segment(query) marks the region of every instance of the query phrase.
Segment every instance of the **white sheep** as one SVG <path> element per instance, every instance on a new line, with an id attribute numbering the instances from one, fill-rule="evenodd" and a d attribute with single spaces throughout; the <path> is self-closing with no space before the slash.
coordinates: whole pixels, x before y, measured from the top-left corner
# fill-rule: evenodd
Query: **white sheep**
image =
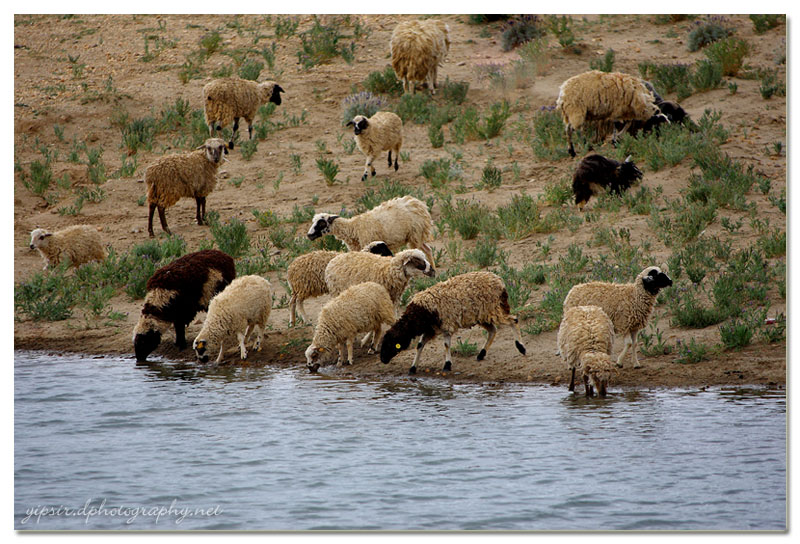
<path id="1" fill-rule="evenodd" d="M 287 270 L 287 279 L 292 293 L 289 304 L 290 315 L 289 325 L 294 326 L 296 322 L 296 314 L 298 310 L 304 321 L 309 321 L 306 315 L 304 307 L 304 301 L 310 298 L 321 296 L 329 292 L 325 280 L 325 270 L 330 261 L 342 252 L 318 250 L 297 257 L 289 266 Z M 375 241 L 364 247 L 361 251 L 384 256 L 392 256 L 392 253 L 384 241 Z"/>
<path id="2" fill-rule="evenodd" d="M 96 227 L 88 225 L 75 225 L 53 232 L 40 228 L 35 229 L 31 232 L 30 249 L 36 249 L 45 262 L 43 269 L 47 269 L 58 266 L 61 262 L 68 259 L 72 267 L 77 267 L 85 263 L 96 261 L 102 261 L 107 257 L 107 253 L 102 243 L 101 237 Z"/>
<path id="3" fill-rule="evenodd" d="M 285 92 L 278 84 L 272 81 L 258 82 L 237 78 L 224 78 L 210 81 L 203 88 L 205 119 L 212 137 L 226 126 L 233 123 L 233 130 L 230 142 L 230 149 L 234 149 L 234 139 L 238 130 L 239 119 L 243 117 L 248 124 L 248 137 L 252 140 L 252 124 L 258 109 L 262 105 L 270 102 L 280 105 L 281 101 L 280 93 Z"/>
<path id="4" fill-rule="evenodd" d="M 362 252 L 353 252 L 340 254 L 331 260 L 325 271 L 325 281 L 331 295 L 337 295 L 352 285 L 368 281 L 376 282 L 385 288 L 395 304 L 399 303 L 400 298 L 407 285 L 410 278 L 425 275 L 431 277 L 435 276 L 435 271 L 423 253 L 417 249 L 408 249 L 400 252 L 390 258 Z"/>
<path id="5" fill-rule="evenodd" d="M 333 358 L 334 349 L 338 347 L 339 355 L 338 367 L 345 361 L 344 350 L 346 345 L 347 353 L 346 365 L 351 365 L 353 361 L 353 345 L 355 337 L 360 333 L 368 332 L 373 335 L 372 351 L 376 350 L 380 341 L 382 324 L 391 326 L 395 319 L 394 307 L 388 293 L 384 287 L 374 282 L 364 282 L 350 287 L 329 302 L 322 308 L 312 341 L 305 353 L 308 367 L 311 372 L 315 372 L 324 363 Z"/>
<path id="6" fill-rule="evenodd" d="M 402 22 L 395 27 L 390 42 L 391 64 L 398 78 L 402 80 L 404 92 L 416 92 L 416 82 L 426 83 L 433 95 L 437 84 L 438 67 L 442 64 L 450 46 L 449 28 L 446 23 L 436 20 Z"/>
<path id="7" fill-rule="evenodd" d="M 435 266 L 431 248 L 427 243 L 433 240 L 433 222 L 426 204 L 414 197 L 407 195 L 384 202 L 371 210 L 350 218 L 343 218 L 337 215 L 326 213 L 318 213 L 314 217 L 307 235 L 309 239 L 314 240 L 326 234 L 331 234 L 344 243 L 350 252 L 357 251 L 374 240 L 382 240 L 394 253 L 405 245 L 422 250 L 431 264 Z"/>
<path id="8" fill-rule="evenodd" d="M 398 159 L 403 140 L 402 127 L 402 120 L 395 113 L 379 111 L 369 118 L 362 115 L 355 116 L 346 126 L 354 126 L 354 139 L 360 151 L 367 157 L 364 172 L 362 176 L 362 181 L 366 180 L 370 171 L 372 176 L 377 175 L 373 163 L 380 153 L 388 150 L 388 166 L 392 168 L 392 152 L 395 152 L 394 165 L 394 171 L 398 170 Z"/>
<path id="9" fill-rule="evenodd" d="M 572 307 L 593 305 L 601 308 L 608 316 L 614 324 L 615 333 L 625 335 L 625 345 L 616 362 L 618 367 L 622 367 L 625 356 L 632 345 L 631 357 L 635 368 L 641 368 L 637 355 L 637 336 L 639 331 L 646 326 L 656 301 L 656 296 L 661 289 L 672 285 L 672 280 L 656 266 L 650 266 L 641 271 L 632 283 L 622 284 L 595 281 L 576 285 L 568 292 L 563 305 L 565 310 Z"/>
<path id="10" fill-rule="evenodd" d="M 153 226 L 154 212 L 157 208 L 162 229 L 167 233 L 171 234 L 166 222 L 165 209 L 172 206 L 184 197 L 196 198 L 196 218 L 198 226 L 204 224 L 206 209 L 206 197 L 214 190 L 217 180 L 216 175 L 219 167 L 228 152 L 228 148 L 223 140 L 218 138 L 210 138 L 195 150 L 189 153 L 168 155 L 160 158 L 145 170 L 145 182 L 147 186 L 147 200 L 149 204 L 148 231 L 150 237 L 154 237 Z"/>
<path id="11" fill-rule="evenodd" d="M 256 330 L 257 337 L 252 348 L 260 352 L 264 332 L 271 309 L 272 300 L 270 283 L 261 276 L 249 275 L 234 279 L 226 288 L 211 300 L 206 318 L 201 329 L 193 343 L 193 347 L 200 361 L 206 363 L 209 358 L 209 347 L 219 343 L 219 352 L 216 362 L 221 362 L 224 350 L 224 343 L 229 337 L 236 335 L 239 344 L 241 360 L 247 359 L 247 351 L 244 343 L 249 332 Z"/>
<path id="12" fill-rule="evenodd" d="M 574 157 L 575 153 L 572 141 L 572 132 L 582 127 L 587 121 L 595 123 L 621 121 L 628 123 L 633 120 L 646 121 L 659 112 L 652 93 L 640 78 L 619 72 L 608 73 L 597 70 L 592 70 L 569 78 L 561 85 L 555 108 L 560 111 L 564 124 L 569 147 L 569 154 Z"/>
<path id="13" fill-rule="evenodd" d="M 565 310 L 557 335 L 557 342 L 560 354 L 564 362 L 571 371 L 571 376 L 568 391 L 574 391 L 576 370 L 580 373 L 584 382 L 586 396 L 592 396 L 595 388 L 600 396 L 606 396 L 607 387 L 614 368 L 610 357 L 614 338 L 614 326 L 610 318 L 599 306 L 575 306 Z"/>
<path id="14" fill-rule="evenodd" d="M 409 374 L 414 374 L 422 350 L 426 343 L 439 334 L 443 334 L 446 353 L 443 370 L 448 371 L 452 368 L 450 349 L 452 334 L 461 329 L 479 325 L 488 332 L 487 340 L 477 357 L 478 361 L 483 360 L 496 335 L 498 325 L 511 325 L 514 329 L 516 338 L 515 345 L 519 352 L 524 355 L 526 350 L 521 340 L 517 317 L 510 314 L 508 294 L 501 278 L 492 272 L 479 271 L 458 275 L 418 293 L 412 298 L 401 318 L 385 333 L 381 346 L 380 358 L 383 363 L 387 363 L 400 351 L 408 348 L 414 338 L 421 336 Z"/>

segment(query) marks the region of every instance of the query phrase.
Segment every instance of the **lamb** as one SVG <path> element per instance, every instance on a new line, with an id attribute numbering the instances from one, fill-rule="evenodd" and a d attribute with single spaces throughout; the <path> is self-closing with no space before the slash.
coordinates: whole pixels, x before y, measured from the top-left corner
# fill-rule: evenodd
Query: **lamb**
<path id="1" fill-rule="evenodd" d="M 370 281 L 380 284 L 387 290 L 393 303 L 397 304 L 411 277 L 426 275 L 430 277 L 435 276 L 435 270 L 422 252 L 417 249 L 410 249 L 399 252 L 393 257 L 389 258 L 362 252 L 353 252 L 340 254 L 332 259 L 325 270 L 325 280 L 329 292 L 335 296 L 351 286 L 360 283 Z"/>
<path id="2" fill-rule="evenodd" d="M 212 137 L 225 126 L 233 123 L 233 130 L 229 146 L 230 150 L 234 148 L 234 140 L 238 130 L 239 119 L 243 117 L 248 124 L 249 139 L 252 139 L 253 128 L 252 124 L 258 109 L 261 105 L 271 102 L 277 105 L 281 104 L 281 98 L 280 93 L 285 92 L 275 81 L 258 82 L 237 78 L 224 78 L 208 82 L 203 89 L 205 119 Z"/>
<path id="3" fill-rule="evenodd" d="M 294 326 L 296 322 L 296 312 L 298 309 L 304 321 L 308 321 L 303 304 L 306 299 L 321 296 L 329 292 L 325 280 L 325 270 L 328 264 L 333 258 L 342 254 L 341 252 L 320 250 L 299 256 L 290 264 L 287 270 L 287 277 L 292 293 L 289 305 L 290 314 L 289 325 Z M 392 252 L 383 241 L 375 241 L 364 247 L 362 251 L 384 256 L 393 256 Z"/>
<path id="4" fill-rule="evenodd" d="M 566 309 L 557 336 L 559 351 L 564 362 L 571 371 L 571 376 L 568 391 L 574 391 L 576 369 L 582 374 L 586 396 L 593 396 L 593 390 L 597 389 L 599 396 L 606 397 L 607 385 L 614 369 L 610 358 L 614 337 L 614 326 L 610 319 L 601 308 L 594 306 L 577 306 Z"/>
<path id="5" fill-rule="evenodd" d="M 384 202 L 373 209 L 348 219 L 333 214 L 321 213 L 315 215 L 307 235 L 309 239 L 314 240 L 325 234 L 331 234 L 344 243 L 350 251 L 358 251 L 367 244 L 376 240 L 383 240 L 390 249 L 395 252 L 405 245 L 422 250 L 433 267 L 434 265 L 432 250 L 428 243 L 433 240 L 433 223 L 426 204 L 414 197 L 407 195 Z"/>
<path id="6" fill-rule="evenodd" d="M 643 174 L 631 160 L 630 155 L 622 162 L 607 158 L 598 154 L 593 154 L 583 158 L 579 163 L 574 173 L 572 187 L 576 204 L 581 212 L 589 199 L 604 189 L 609 189 L 611 193 L 620 194 L 642 179 Z"/>
<path id="7" fill-rule="evenodd" d="M 646 121 L 632 121 L 626 130 L 623 123 L 619 122 L 615 123 L 615 128 L 618 133 L 624 131 L 635 137 L 640 131 L 645 134 L 657 129 L 662 125 L 675 123 L 687 125 L 691 131 L 695 131 L 699 128 L 691 119 L 685 110 L 677 102 L 659 100 L 655 103 L 658 108 L 659 112 Z"/>
<path id="8" fill-rule="evenodd" d="M 488 332 L 487 340 L 477 357 L 478 361 L 483 360 L 496 335 L 498 325 L 512 325 L 516 335 L 515 346 L 523 356 L 527 351 L 521 340 L 517 317 L 510 314 L 508 294 L 501 278 L 494 273 L 483 271 L 461 274 L 418 293 L 411 300 L 402 316 L 385 334 L 381 345 L 380 358 L 383 363 L 387 363 L 400 351 L 408 348 L 413 338 L 421 335 L 409 374 L 414 374 L 422 350 L 426 343 L 439 334 L 443 334 L 446 353 L 443 371 L 449 371 L 452 367 L 450 349 L 452 334 L 460 329 L 480 325 Z"/>
<path id="9" fill-rule="evenodd" d="M 245 341 L 249 332 L 255 329 L 257 336 L 252 348 L 260 352 L 264 332 L 271 309 L 272 300 L 270 283 L 259 275 L 250 275 L 236 278 L 220 293 L 211 300 L 206 318 L 201 329 L 193 343 L 193 347 L 199 360 L 204 363 L 209 360 L 209 347 L 219 343 L 219 352 L 216 362 L 222 362 L 225 340 L 235 334 L 238 339 L 241 360 L 245 360 L 247 356 Z"/>
<path id="10" fill-rule="evenodd" d="M 204 250 L 185 255 L 157 270 L 146 283 L 147 292 L 139 320 L 133 332 L 133 343 L 137 361 L 144 362 L 160 343 L 162 334 L 169 328 L 171 323 L 174 327 L 176 343 L 179 350 L 186 349 L 185 328 L 200 311 L 207 311 L 211 299 L 225 288 L 236 276 L 234 261 L 229 255 L 217 250 Z"/>
<path id="11" fill-rule="evenodd" d="M 193 197 L 196 201 L 196 218 L 198 226 L 204 224 L 206 209 L 206 197 L 215 189 L 217 171 L 223 159 L 223 155 L 228 154 L 228 148 L 222 139 L 212 138 L 206 141 L 193 152 L 182 154 L 172 154 L 160 158 L 145 170 L 145 182 L 147 186 L 147 200 L 149 204 L 148 229 L 149 237 L 154 237 L 153 226 L 154 211 L 157 207 L 162 228 L 166 233 L 172 234 L 166 223 L 165 209 L 172 206 L 182 197 Z"/>
<path id="12" fill-rule="evenodd" d="M 625 335 L 625 345 L 616 362 L 618 367 L 622 367 L 625 356 L 632 345 L 631 357 L 635 368 L 641 368 L 637 355 L 637 334 L 647 323 L 656 301 L 656 296 L 661 289 L 672 285 L 672 279 L 658 267 L 650 266 L 641 271 L 632 283 L 618 284 L 598 281 L 575 285 L 567 294 L 563 306 L 565 310 L 577 306 L 595 305 L 600 307 L 613 322 L 615 333 Z"/>
<path id="13" fill-rule="evenodd" d="M 404 92 L 416 93 L 416 82 L 426 82 L 433 95 L 437 84 L 438 66 L 442 63 L 449 50 L 450 42 L 448 25 L 441 21 L 434 20 L 402 22 L 395 27 L 390 41 L 391 63 L 396 75 L 402 80 Z"/>
<path id="14" fill-rule="evenodd" d="M 394 308 L 388 292 L 384 287 L 374 282 L 364 282 L 350 287 L 329 302 L 322 308 L 312 341 L 305 353 L 308 369 L 315 373 L 321 365 L 331 359 L 337 346 L 340 354 L 337 366 L 341 366 L 344 361 L 344 347 L 347 347 L 346 365 L 351 365 L 353 361 L 353 342 L 358 333 L 369 332 L 373 334 L 372 351 L 376 350 L 381 338 L 381 330 L 384 323 L 390 326 L 394 323 L 395 317 Z"/>
<path id="15" fill-rule="evenodd" d="M 106 260 L 107 253 L 102 243 L 101 237 L 96 227 L 88 225 L 75 225 L 53 232 L 38 227 L 31 232 L 30 249 L 38 251 L 45 263 L 44 270 L 58 266 L 64 260 L 68 260 L 73 268 L 89 262 Z"/>
<path id="16" fill-rule="evenodd" d="M 358 114 L 346 126 L 354 126 L 355 141 L 359 149 L 367 158 L 364 172 L 362 176 L 362 181 L 367 180 L 369 171 L 373 177 L 376 173 L 373 163 L 380 153 L 388 150 L 388 166 L 392 168 L 392 150 L 395 154 L 394 165 L 395 172 L 399 169 L 398 160 L 399 154 L 403 139 L 402 130 L 402 121 L 399 116 L 391 112 L 378 111 L 370 119 Z"/>
<path id="17" fill-rule="evenodd" d="M 646 121 L 658 112 L 652 92 L 647 88 L 642 80 L 634 76 L 617 72 L 608 73 L 597 70 L 592 70 L 569 78 L 561 85 L 556 107 L 560 112 L 564 121 L 570 156 L 576 157 L 572 140 L 573 131 L 580 128 L 588 121 L 621 121 L 628 122 L 634 120 Z"/>

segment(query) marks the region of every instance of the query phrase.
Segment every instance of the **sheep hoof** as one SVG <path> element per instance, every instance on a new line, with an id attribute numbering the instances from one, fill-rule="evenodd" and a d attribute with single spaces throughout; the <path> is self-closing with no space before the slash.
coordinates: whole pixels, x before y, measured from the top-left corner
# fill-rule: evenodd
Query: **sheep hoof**
<path id="1" fill-rule="evenodd" d="M 526 349 L 524 345 L 518 341 L 515 340 L 515 345 L 519 352 L 523 355 L 527 354 L 526 353 Z"/>
<path id="2" fill-rule="evenodd" d="M 361 180 L 362 182 L 367 180 L 368 176 L 369 175 L 365 172 L 362 177 Z"/>
<path id="3" fill-rule="evenodd" d="M 415 366 L 411 366 L 409 370 L 409 374 L 412 375 L 416 374 L 416 368 Z"/>
<path id="4" fill-rule="evenodd" d="M 619 368 L 623 368 L 623 364 L 622 363 L 618 361 L 616 364 L 617 367 Z"/>
<path id="5" fill-rule="evenodd" d="M 377 172 L 373 170 L 371 173 L 371 176 L 374 177 L 375 177 L 376 173 Z"/>
<path id="6" fill-rule="evenodd" d="M 485 349 L 481 349 L 477 356 L 477 360 L 480 361 L 484 359 L 486 355 L 486 351 Z"/>
<path id="7" fill-rule="evenodd" d="M 451 371 L 452 365 L 451 361 L 446 361 L 443 368 L 443 371 Z"/>
<path id="8" fill-rule="evenodd" d="M 398 171 L 399 166 L 398 165 L 396 161 L 394 165 L 394 170 L 397 171 Z"/>

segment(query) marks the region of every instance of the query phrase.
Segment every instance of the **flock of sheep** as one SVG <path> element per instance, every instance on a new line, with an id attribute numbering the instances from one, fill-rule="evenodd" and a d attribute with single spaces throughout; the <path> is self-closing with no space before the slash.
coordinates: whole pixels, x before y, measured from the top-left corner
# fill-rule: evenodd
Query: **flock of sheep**
<path id="1" fill-rule="evenodd" d="M 489 334 L 476 359 L 483 360 L 501 324 L 513 327 L 517 351 L 525 355 L 516 315 L 511 315 L 508 294 L 501 278 L 492 272 L 470 272 L 453 277 L 416 294 L 401 314 L 400 299 L 411 277 L 436 275 L 431 243 L 434 238 L 433 220 L 425 203 L 411 196 L 395 198 L 351 219 L 320 212 L 313 219 L 307 235 L 311 241 L 329 233 L 347 245 L 348 252 L 316 251 L 297 257 L 286 271 L 291 290 L 290 327 L 296 323 L 296 310 L 304 320 L 311 321 L 302 304 L 308 299 L 330 293 L 331 298 L 318 315 L 313 339 L 305 352 L 308 368 L 313 372 L 338 358 L 338 365 L 353 363 L 353 343 L 361 333 L 384 364 L 417 341 L 411 373 L 415 372 L 424 345 L 438 334 L 445 340 L 444 370 L 451 370 L 451 338 L 458 330 L 479 325 Z M 149 281 L 140 318 L 132 334 L 136 360 L 143 361 L 157 348 L 164 333 L 172 326 L 178 348 L 186 349 L 185 328 L 201 310 L 208 313 L 193 346 L 199 361 L 208 362 L 210 350 L 218 350 L 217 363 L 223 360 L 226 341 L 236 337 L 242 360 L 247 357 L 245 341 L 255 331 L 254 350 L 260 350 L 272 303 L 270 282 L 257 275 L 236 278 L 233 258 L 215 249 L 189 253 L 156 271 Z M 586 395 L 605 394 L 614 369 L 610 356 L 614 335 L 624 335 L 625 345 L 615 364 L 620 368 L 629 350 L 634 368 L 638 368 L 637 334 L 647 323 L 659 290 L 673 283 L 657 266 L 643 270 L 630 284 L 594 282 L 574 286 L 564 301 L 564 316 L 558 332 L 558 351 L 571 373 L 569 390 L 573 391 L 576 373 L 584 380 Z M 203 90 L 206 121 L 212 137 L 195 151 L 161 157 L 144 171 L 149 206 L 148 233 L 154 237 L 152 219 L 157 209 L 163 231 L 170 233 L 164 211 L 182 198 L 195 198 L 197 224 L 204 224 L 206 198 L 215 188 L 217 170 L 233 145 L 240 119 L 247 121 L 250 138 L 257 107 L 268 102 L 280 104 L 283 90 L 276 82 L 254 82 L 233 78 L 209 82 Z M 615 132 L 657 129 L 660 124 L 689 120 L 679 105 L 662 100 L 649 83 L 628 74 L 591 71 L 570 78 L 562 84 L 556 104 L 564 121 L 570 155 L 575 156 L 571 134 L 588 123 L 613 127 Z M 450 47 L 449 27 L 439 20 L 401 22 L 393 32 L 390 45 L 392 64 L 406 91 L 416 92 L 416 83 L 424 83 L 435 93 L 437 72 Z M 58 232 L 32 231 L 30 247 L 40 251 L 47 268 L 67 259 L 75 266 L 107 257 L 97 229 L 89 226 L 73 226 Z M 629 158 L 621 162 L 594 154 L 581 160 L 572 179 L 576 203 L 581 209 L 592 195 L 604 188 L 620 192 L 643 176 Z M 367 159 L 363 176 L 375 175 L 373 160 L 388 150 L 388 165 L 398 170 L 397 160 L 403 140 L 401 119 L 392 112 L 379 112 L 369 118 L 359 115 L 352 119 L 356 143 Z M 214 137 L 218 131 L 233 123 L 231 142 Z"/>

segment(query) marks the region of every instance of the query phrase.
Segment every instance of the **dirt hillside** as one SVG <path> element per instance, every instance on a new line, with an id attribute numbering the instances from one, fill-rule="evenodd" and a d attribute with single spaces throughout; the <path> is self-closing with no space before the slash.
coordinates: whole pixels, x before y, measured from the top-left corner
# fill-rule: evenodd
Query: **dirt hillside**
<path id="1" fill-rule="evenodd" d="M 340 57 L 306 68 L 299 62 L 304 33 L 314 25 L 313 17 L 167 15 L 159 16 L 101 15 L 16 15 L 14 21 L 14 284 L 29 282 L 44 266 L 40 255 L 29 248 L 30 233 L 36 226 L 54 230 L 74 224 L 94 224 L 119 256 L 148 240 L 143 169 L 162 154 L 187 151 L 192 141 L 191 112 L 202 111 L 202 86 L 215 77 L 236 73 L 247 58 L 265 64 L 259 79 L 276 79 L 286 92 L 271 118 L 272 128 L 249 159 L 245 156 L 246 122 L 207 205 L 223 223 L 235 217 L 246 225 L 253 251 L 277 261 L 290 255 L 272 226 L 262 224 L 252 210 L 275 213 L 290 236 L 303 238 L 309 224 L 285 220 L 299 210 L 355 213 L 363 195 L 393 181 L 432 197 L 439 274 L 457 265 L 477 269 L 466 257 L 485 238 L 465 239 L 450 227 L 442 210 L 446 198 L 480 201 L 493 212 L 523 193 L 536 199 L 542 214 L 557 212 L 567 219 L 549 231 L 498 237 L 495 245 L 511 268 L 540 264 L 552 272 L 576 245 L 592 258 L 614 253 L 597 238 L 600 230 L 629 233 L 628 247 L 644 249 L 655 265 L 673 262 L 681 244 L 665 245 L 648 214 L 638 214 L 603 197 L 591 199 L 584 216 L 568 200 L 554 204 L 547 196 L 554 185 L 567 186 L 579 157 L 540 158 L 533 150 L 535 115 L 554 105 L 561 83 L 614 51 L 614 70 L 639 75 L 640 62 L 695 64 L 707 55 L 687 50 L 687 35 L 704 17 L 674 20 L 649 15 L 571 16 L 576 46 L 564 48 L 552 34 L 532 76 L 511 80 L 512 64 L 520 60 L 519 49 L 502 51 L 504 21 L 473 23 L 467 15 L 440 16 L 450 27 L 451 49 L 439 73 L 440 81 L 467 82 L 470 86 L 460 111 L 469 106 L 485 117 L 493 104 L 507 100 L 511 113 L 498 137 L 455 142 L 455 121 L 445 124 L 443 147 L 432 147 L 428 123 L 406 122 L 398 172 L 388 170 L 382 154 L 375 178 L 361 182 L 365 156 L 351 146 L 352 132 L 342 125 L 343 99 L 362 90 L 368 75 L 389 65 L 389 40 L 394 27 L 413 16 L 322 17 L 322 23 L 342 28 L 341 44 L 354 43 L 352 64 Z M 770 181 L 767 193 L 754 184 L 745 195 L 749 208 L 720 207 L 699 238 L 716 236 L 733 251 L 760 247 L 767 234 L 786 232 L 786 217 L 775 203 L 786 187 L 786 96 L 762 97 L 756 69 L 774 70 L 778 81 L 785 81 L 786 65 L 775 61 L 785 50 L 785 22 L 759 35 L 748 16 L 725 16 L 725 21 L 750 47 L 740 76 L 725 76 L 717 89 L 693 93 L 679 102 L 695 121 L 712 108 L 728 133 L 720 150 Z M 650 387 L 727 384 L 785 384 L 786 338 L 769 343 L 759 331 L 743 350 L 723 349 L 719 323 L 701 328 L 681 327 L 663 297 L 654 312 L 654 326 L 645 331 L 654 341 L 657 330 L 671 354 L 641 356 L 642 370 L 627 363 L 613 380 L 617 387 Z M 143 304 L 118 288 L 97 316 L 78 304 L 68 320 L 35 320 L 16 306 L 14 327 L 14 348 L 132 355 L 131 334 Z M 556 330 L 532 330 L 553 275 L 533 288 L 520 314 L 528 356 L 516 353 L 511 330 L 501 330 L 484 361 L 455 353 L 450 380 L 565 382 L 569 374 L 556 353 Z M 275 296 L 268 341 L 246 364 L 305 365 L 303 353 L 314 331 L 308 324 L 289 329 L 285 264 L 263 274 L 271 281 Z M 656 170 L 634 157 L 644 172 L 643 187 L 660 190 L 657 203 L 663 210 L 684 194 L 696 169 L 690 157 Z M 210 227 L 194 224 L 194 200 L 185 198 L 165 213 L 173 233 L 185 240 L 188 252 L 214 245 Z M 345 369 L 323 368 L 324 372 L 370 376 L 405 374 L 413 357 L 413 349 L 386 365 L 359 349 L 354 366 Z M 783 292 L 777 275 L 763 285 L 767 295 L 749 306 L 765 308 L 769 319 L 785 315 L 785 250 L 766 256 L 769 271 L 783 269 Z M 182 99 L 189 113 L 173 127 L 160 129 L 134 151 L 128 139 L 135 120 L 162 119 Z M 421 173 L 424 162 L 448 158 L 459 176 L 437 191 Z M 440 375 L 445 349 L 438 338 L 423 351 L 420 375 Z M 170 333 L 153 356 L 194 364 L 192 351 L 177 352 Z M 680 360 L 681 346 L 692 340 L 709 348 L 705 361 Z M 29 186 L 43 163 L 53 177 L 48 189 L 38 195 Z M 680 284 L 704 297 L 711 297 L 713 271 L 697 286 L 688 281 L 684 270 Z M 315 162 L 320 158 L 338 163 L 337 183 L 328 185 Z M 502 171 L 502 183 L 496 188 L 481 183 L 487 160 Z M 478 328 L 458 333 L 462 343 L 482 345 L 485 332 Z M 313 317 L 329 298 L 322 296 L 305 304 Z M 205 315 L 201 313 L 186 333 L 191 343 Z M 274 45 L 272 69 L 261 51 Z M 400 101 L 398 96 L 382 97 L 391 108 Z M 504 85 L 488 73 L 506 73 Z M 440 91 L 434 103 L 444 105 L 447 99 Z M 155 234 L 164 240 L 156 217 Z M 228 360 L 239 364 L 231 349 Z"/>

